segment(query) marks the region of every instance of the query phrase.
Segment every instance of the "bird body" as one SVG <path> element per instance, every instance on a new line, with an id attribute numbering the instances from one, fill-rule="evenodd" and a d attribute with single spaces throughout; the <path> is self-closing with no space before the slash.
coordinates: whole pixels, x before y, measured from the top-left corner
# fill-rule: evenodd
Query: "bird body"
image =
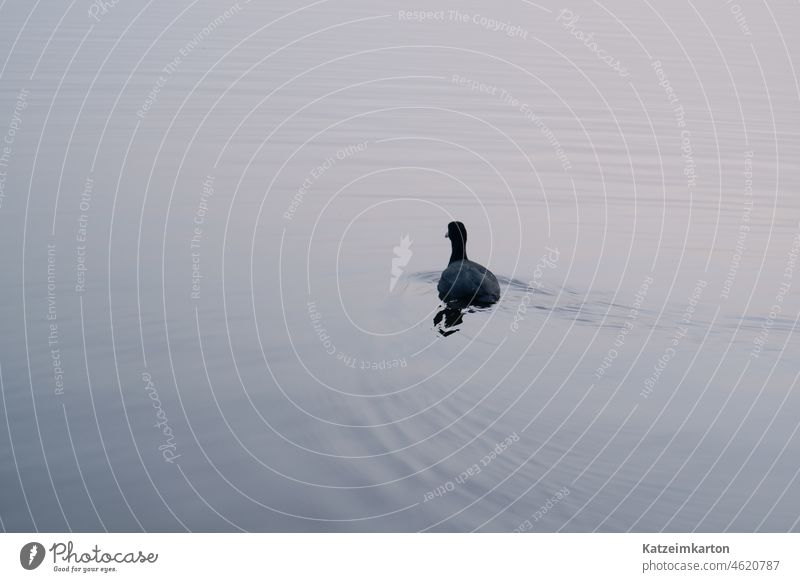
<path id="1" fill-rule="evenodd" d="M 470 303 L 494 303 L 499 299 L 500 295 L 499 283 L 493 273 L 481 265 L 469 260 L 451 262 L 441 275 L 437 288 L 442 299 L 458 301 L 466 300 Z"/>

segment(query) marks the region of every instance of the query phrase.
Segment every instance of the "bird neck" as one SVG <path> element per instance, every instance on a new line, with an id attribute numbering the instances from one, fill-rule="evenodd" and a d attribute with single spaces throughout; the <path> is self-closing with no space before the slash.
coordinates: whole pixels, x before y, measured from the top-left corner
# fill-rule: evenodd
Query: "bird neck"
<path id="1" fill-rule="evenodd" d="M 458 240 L 451 240 L 451 254 L 449 262 L 452 263 L 458 261 L 467 260 L 467 256 L 464 243 Z"/>

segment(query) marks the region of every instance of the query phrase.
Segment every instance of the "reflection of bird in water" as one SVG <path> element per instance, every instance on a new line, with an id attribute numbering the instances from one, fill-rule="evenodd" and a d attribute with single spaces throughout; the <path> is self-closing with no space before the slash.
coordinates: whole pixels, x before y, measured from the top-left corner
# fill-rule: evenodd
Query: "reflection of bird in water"
<path id="1" fill-rule="evenodd" d="M 458 329 L 454 329 L 463 322 L 463 317 L 464 311 L 461 307 L 449 306 L 445 305 L 436 314 L 433 321 L 437 330 L 442 336 L 446 337 L 458 331 Z"/>

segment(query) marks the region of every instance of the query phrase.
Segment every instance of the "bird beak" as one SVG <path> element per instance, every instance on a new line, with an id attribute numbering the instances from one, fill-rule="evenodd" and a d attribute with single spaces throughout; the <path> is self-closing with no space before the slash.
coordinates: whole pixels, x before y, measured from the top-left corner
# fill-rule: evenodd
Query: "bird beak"
<path id="1" fill-rule="evenodd" d="M 446 233 L 445 236 L 445 238 L 449 238 L 449 233 Z"/>

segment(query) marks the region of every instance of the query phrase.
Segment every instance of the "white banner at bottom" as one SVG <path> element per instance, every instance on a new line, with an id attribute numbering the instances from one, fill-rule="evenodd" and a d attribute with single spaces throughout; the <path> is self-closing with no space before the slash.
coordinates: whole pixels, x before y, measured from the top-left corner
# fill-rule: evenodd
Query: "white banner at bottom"
<path id="1" fill-rule="evenodd" d="M 257 579 L 261 580 L 390 581 L 415 582 L 438 580 L 470 581 L 503 580 L 653 580 L 722 581 L 733 580 L 800 581 L 800 538 L 798 534 L 333 534 L 0 534 L 0 580 L 173 580 L 187 576 L 234 581 Z"/>

